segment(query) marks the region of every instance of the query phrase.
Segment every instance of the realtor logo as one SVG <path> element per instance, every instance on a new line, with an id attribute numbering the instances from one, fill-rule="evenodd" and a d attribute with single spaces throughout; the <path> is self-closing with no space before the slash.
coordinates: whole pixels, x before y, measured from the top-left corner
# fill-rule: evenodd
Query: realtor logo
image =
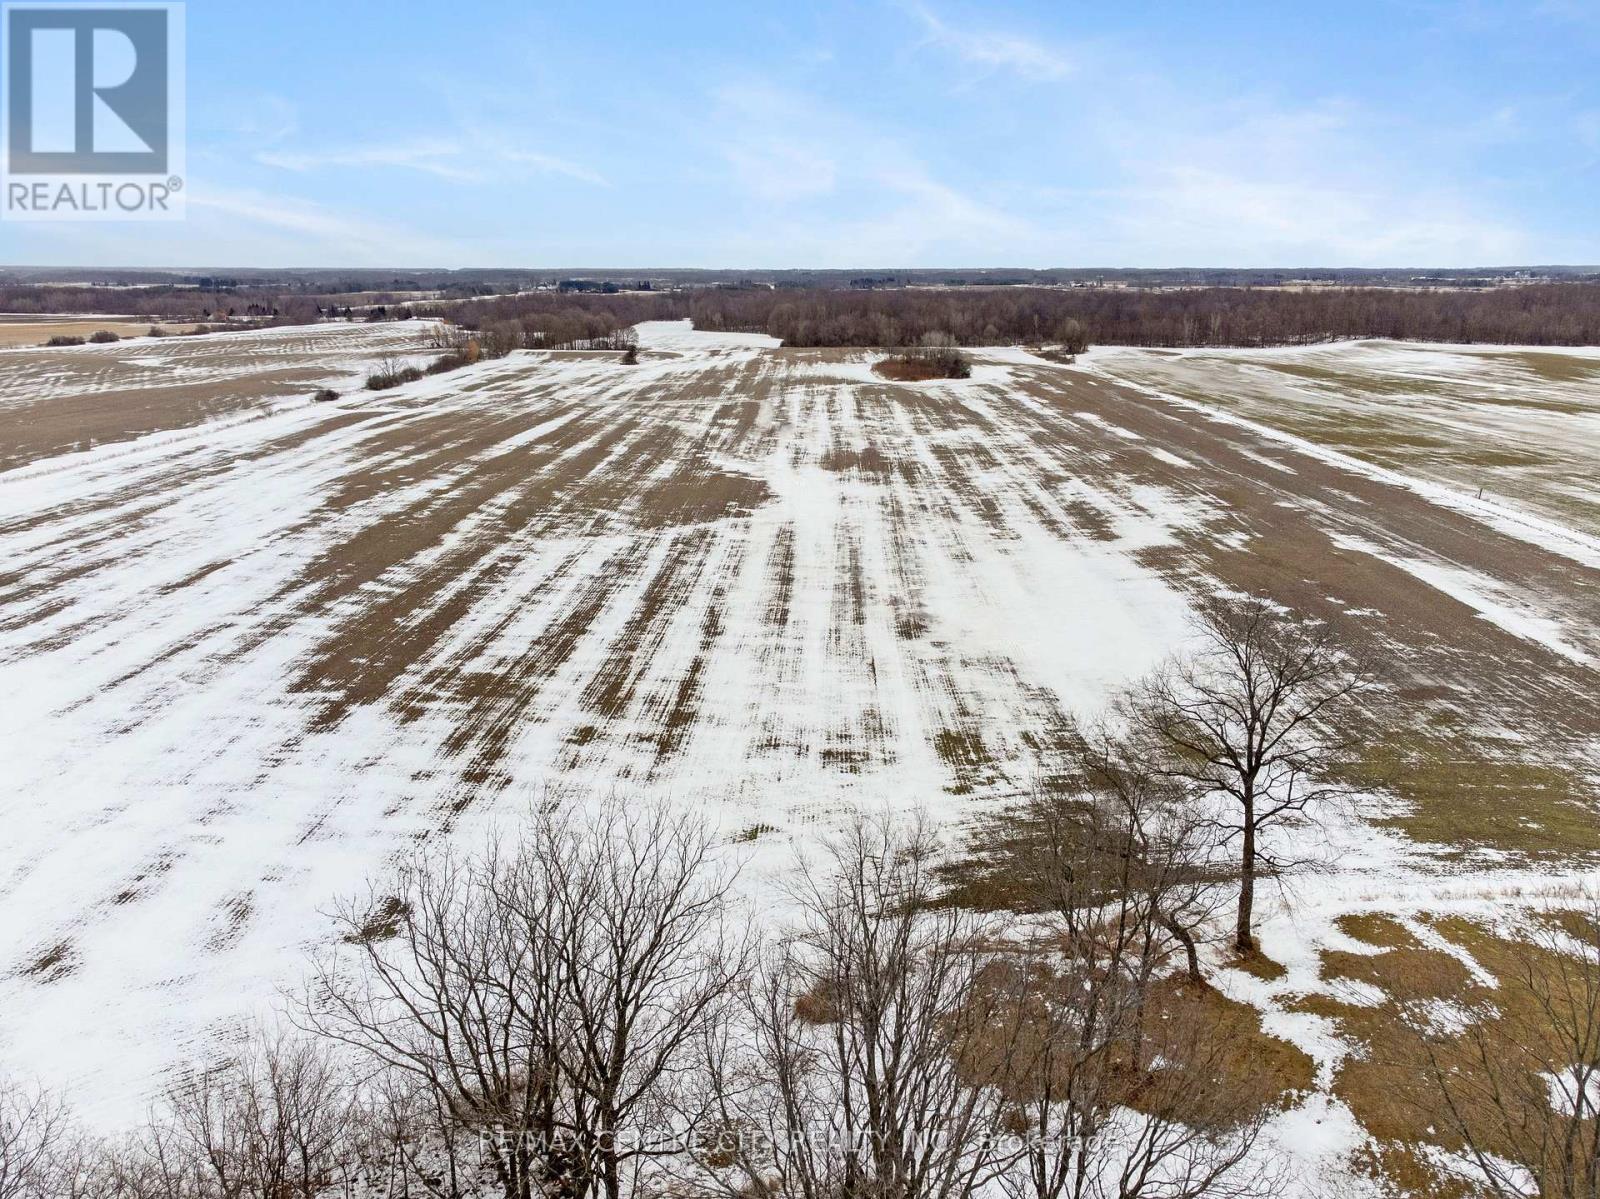
<path id="1" fill-rule="evenodd" d="M 175 3 L 75 4 L 18 2 L 4 5 L 4 118 L 4 216 L 9 219 L 168 219 L 182 215 L 182 35 L 183 5 Z"/>

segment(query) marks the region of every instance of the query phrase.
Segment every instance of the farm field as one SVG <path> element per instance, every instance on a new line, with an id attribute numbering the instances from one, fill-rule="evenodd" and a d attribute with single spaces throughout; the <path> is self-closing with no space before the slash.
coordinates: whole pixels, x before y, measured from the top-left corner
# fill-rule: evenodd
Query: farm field
<path id="1" fill-rule="evenodd" d="M 1596 535 L 1600 529 L 1600 392 L 1600 350 L 1437 345 L 1367 341 L 1334 343 L 1298 349 L 1131 352 L 1108 348 L 1094 351 L 1095 365 L 1140 387 L 1206 403 L 1385 467 L 1523 508 Z"/>
<path id="2" fill-rule="evenodd" d="M 64 336 L 86 338 L 97 331 L 108 330 L 124 337 L 143 336 L 152 325 L 151 320 L 124 316 L 86 317 L 41 315 L 34 316 L 0 315 L 0 348 L 19 346 L 40 346 L 51 337 Z M 192 325 L 177 323 L 163 326 L 165 332 L 178 333 L 191 329 Z"/>
<path id="3" fill-rule="evenodd" d="M 1386 719 L 1355 769 L 1370 801 L 1362 818 L 1309 834 L 1326 867 L 1268 915 L 1262 947 L 1286 972 L 1269 981 L 1218 965 L 1218 986 L 1262 1010 L 1262 1028 L 1309 1055 L 1317 1087 L 1278 1135 L 1344 1153 L 1353 1119 L 1330 1089 L 1350 1046 L 1303 998 L 1330 991 L 1320 954 L 1351 946 L 1337 922 L 1377 912 L 1410 922 L 1533 899 L 1587 879 L 1600 850 L 1600 359 L 1591 352 L 1438 349 L 1376 343 L 1266 352 L 1094 351 L 1070 367 L 1012 350 L 978 350 L 971 380 L 894 385 L 873 376 L 869 351 L 783 349 L 764 336 L 697 334 L 684 323 L 643 324 L 638 367 L 609 354 L 521 352 L 381 394 L 357 389 L 375 363 L 425 352 L 421 324 L 329 326 L 0 354 L 0 681 L 9 697 L 0 803 L 0 986 L 11 1061 L 66 1078 L 108 1123 L 140 1111 L 149 1079 L 297 979 L 304 953 L 329 927 L 320 912 L 413 838 L 471 833 L 552 797 L 652 796 L 704 810 L 748 863 L 743 885 L 755 896 L 849 806 L 933 811 L 950 831 L 1027 793 L 1072 725 L 1186 642 L 1193 599 L 1222 592 L 1264 594 L 1337 628 L 1383 677 Z M 324 384 L 345 397 L 312 404 Z"/>

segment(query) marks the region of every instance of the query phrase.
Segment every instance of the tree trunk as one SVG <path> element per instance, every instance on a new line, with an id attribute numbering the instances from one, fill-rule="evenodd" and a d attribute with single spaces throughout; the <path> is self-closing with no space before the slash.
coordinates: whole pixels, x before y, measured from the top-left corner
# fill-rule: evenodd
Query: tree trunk
<path id="1" fill-rule="evenodd" d="M 1162 916 L 1161 923 L 1180 944 L 1185 952 L 1189 979 L 1196 983 L 1202 983 L 1203 979 L 1199 967 L 1197 949 L 1193 936 L 1177 920 L 1170 916 Z"/>
<path id="2" fill-rule="evenodd" d="M 1243 830 L 1242 867 L 1235 944 L 1236 951 L 1241 954 L 1250 954 L 1256 949 L 1252 931 L 1253 898 L 1256 867 L 1255 826 L 1253 818 L 1253 805 L 1247 805 Z"/>

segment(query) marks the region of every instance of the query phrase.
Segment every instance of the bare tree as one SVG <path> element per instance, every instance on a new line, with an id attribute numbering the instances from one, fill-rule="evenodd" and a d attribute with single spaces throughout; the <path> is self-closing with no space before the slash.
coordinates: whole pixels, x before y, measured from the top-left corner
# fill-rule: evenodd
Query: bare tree
<path id="1" fill-rule="evenodd" d="M 679 1105 L 696 1048 L 719 1019 L 747 958 L 743 940 L 725 925 L 731 875 L 715 863 L 708 829 L 691 816 L 610 801 L 591 814 L 542 811 L 516 841 L 494 837 L 482 853 L 465 856 L 450 850 L 417 856 L 394 882 L 335 912 L 343 945 L 318 964 L 304 1012 L 308 1026 L 364 1052 L 383 1067 L 410 1077 L 437 1112 L 433 1135 L 445 1142 L 479 1135 L 485 1159 L 507 1199 L 521 1199 L 550 1190 L 576 1197 L 620 1194 L 640 1161 L 661 1150 L 646 1134 Z"/>
<path id="2" fill-rule="evenodd" d="M 1073 355 L 1082 353 L 1088 348 L 1088 332 L 1077 318 L 1068 316 L 1062 319 L 1056 329 L 1056 337 L 1065 353 Z"/>
<path id="3" fill-rule="evenodd" d="M 924 334 L 910 354 L 914 358 L 927 364 L 936 372 L 937 376 L 960 379 L 970 377 L 971 369 L 970 362 L 960 350 L 956 339 L 948 333 L 941 331 L 931 331 Z"/>
<path id="4" fill-rule="evenodd" d="M 1030 907 L 1053 915 L 1067 945 L 1105 951 L 1120 969 L 1136 961 L 1138 978 L 1144 982 L 1165 968 L 1172 943 L 1181 949 L 1190 981 L 1201 982 L 1197 937 L 1222 903 L 1222 880 L 1214 862 L 1216 830 L 1180 784 L 1124 737 L 1101 726 L 1092 730 L 1076 756 L 1075 785 L 1042 787 L 1032 795 L 1020 815 L 1030 833 L 1012 867 L 1032 897 Z"/>
<path id="5" fill-rule="evenodd" d="M 1593 1199 L 1600 1194 L 1600 900 L 1593 900 L 1575 916 L 1553 912 L 1509 948 L 1509 970 L 1501 974 L 1493 999 L 1472 1011 L 1464 1029 L 1420 1004 L 1407 1009 L 1401 1045 L 1425 1064 L 1427 1113 L 1462 1144 L 1480 1182 L 1495 1199 L 1521 1199 L 1531 1193 L 1546 1199 Z"/>
<path id="6" fill-rule="evenodd" d="M 371 886 L 363 898 L 340 905 L 333 914 L 344 943 L 317 961 L 303 1016 L 307 1027 L 359 1050 L 383 1068 L 416 1084 L 393 1092 L 398 1147 L 421 1140 L 442 1157 L 448 1174 L 440 1193 L 455 1197 L 467 1189 L 456 1144 L 493 1128 L 516 1130 L 520 1135 L 487 1141 L 489 1164 L 507 1199 L 529 1199 L 543 1175 L 560 1168 L 536 1158 L 533 1137 L 552 1133 L 555 1117 L 554 1013 L 547 1007 L 549 970 L 543 942 L 533 942 L 500 908 L 494 896 L 517 862 L 499 842 L 492 842 L 481 856 L 469 857 L 450 849 L 419 853 L 391 880 Z M 400 1102 L 400 1096 L 419 1094 L 429 1103 Z"/>
<path id="7" fill-rule="evenodd" d="M 148 1178 L 156 1180 L 160 1193 L 194 1199 L 312 1199 L 347 1179 L 358 1162 L 357 1133 L 361 1123 L 354 1083 L 326 1043 L 292 1033 L 249 1029 L 235 1053 L 218 1065 L 194 1068 L 169 1087 L 152 1113 L 142 1144 Z"/>
<path id="8" fill-rule="evenodd" d="M 699 820 L 658 807 L 631 807 L 612 802 L 585 820 L 539 821 L 530 835 L 541 870 L 515 875 L 503 901 L 523 924 L 541 927 L 550 939 L 556 1005 L 563 1029 L 558 1063 L 570 1096 L 572 1125 L 589 1157 L 582 1166 L 595 1192 L 617 1199 L 625 1183 L 622 1172 L 635 1159 L 676 1150 L 673 1139 L 657 1145 L 652 1138 L 701 1091 L 694 1076 L 695 1050 L 725 1017 L 734 987 L 742 981 L 749 961 L 749 938 L 730 929 L 726 913 L 732 874 L 713 863 L 710 832 Z"/>
<path id="9" fill-rule="evenodd" d="M 931 906 L 933 831 L 920 821 L 904 826 L 860 816 L 845 834 L 828 845 L 822 870 L 805 865 L 794 888 L 798 925 L 787 938 L 770 946 L 747 996 L 745 1046 L 718 1041 L 709 1052 L 719 1104 L 713 1125 L 731 1134 L 710 1156 L 713 1176 L 735 1193 L 827 1199 L 843 1196 L 882 1199 L 948 1199 L 970 1195 L 994 1178 L 1008 1159 L 1000 1142 L 998 1078 L 1008 1064 L 993 1042 L 997 995 L 979 984 L 989 930 L 968 912 Z"/>
<path id="10" fill-rule="evenodd" d="M 62 1157 L 76 1135 L 68 1109 L 56 1096 L 36 1084 L 19 1081 L 0 1075 L 0 1199 L 53 1199 L 62 1165 Z"/>
<path id="11" fill-rule="evenodd" d="M 1123 712 L 1161 755 L 1162 771 L 1190 787 L 1199 798 L 1217 801 L 1216 826 L 1226 842 L 1238 842 L 1240 877 L 1234 947 L 1241 953 L 1254 952 L 1253 917 L 1256 878 L 1262 872 L 1280 874 L 1301 863 L 1270 848 L 1270 833 L 1290 821 L 1318 814 L 1347 792 L 1329 781 L 1329 772 L 1353 740 L 1345 717 L 1365 683 L 1326 626 L 1309 626 L 1258 598 L 1240 605 L 1212 604 L 1201 610 L 1199 650 L 1158 672 L 1132 690 Z"/>
<path id="12" fill-rule="evenodd" d="M 1240 1030 L 1208 1006 L 1181 1001 L 1183 989 L 1209 996 L 1209 989 L 1160 975 L 1174 944 L 1151 892 L 1139 838 L 1151 836 L 1144 811 L 1172 793 L 1165 779 L 1120 773 L 1106 795 L 1069 805 L 1040 797 L 1038 813 L 1061 838 L 1024 869 L 1042 892 L 1047 923 L 1021 939 L 938 900 L 931 872 L 935 839 L 928 825 L 861 818 L 830 847 L 820 870 L 807 868 L 795 890 L 798 926 L 769 948 L 748 995 L 747 1024 L 706 1047 L 718 1101 L 696 1164 L 728 1194 L 764 1199 L 965 1199 L 988 1190 L 1021 1199 L 1171 1199 L 1269 1194 L 1276 1178 L 1270 1162 L 1250 1157 L 1276 1094 L 1269 1078 L 1240 1073 L 1232 1060 Z M 1174 900 L 1187 883 L 1155 891 Z"/>
<path id="13" fill-rule="evenodd" d="M 1261 1163 L 1242 1171 L 1272 1106 L 1270 1082 L 1228 1069 L 1237 1033 L 1204 1004 L 1193 930 L 1208 918 L 1219 897 L 1204 826 L 1174 782 L 1133 755 L 1127 743 L 1100 732 L 1081 754 L 1081 790 L 1042 791 L 1029 804 L 1033 851 L 1020 862 L 1025 883 L 1036 890 L 1036 908 L 1048 916 L 1029 952 L 1013 954 L 991 974 L 1011 1002 L 999 1024 L 1015 1025 L 1007 1041 L 1007 1097 L 1014 1106 L 1013 1124 L 1026 1133 L 1022 1158 L 1003 1178 L 1004 1190 L 1016 1198 L 1173 1199 L 1270 1193 L 1272 1178 Z M 1175 944 L 1183 950 L 1189 981 L 1166 977 Z"/>

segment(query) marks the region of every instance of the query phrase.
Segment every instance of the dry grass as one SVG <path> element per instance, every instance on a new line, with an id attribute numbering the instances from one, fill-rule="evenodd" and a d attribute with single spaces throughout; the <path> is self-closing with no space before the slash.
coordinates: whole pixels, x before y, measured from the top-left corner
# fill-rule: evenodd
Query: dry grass
<path id="1" fill-rule="evenodd" d="M 79 955 L 74 945 L 69 941 L 61 941 L 48 948 L 22 969 L 21 973 L 32 976 L 45 983 L 55 982 L 75 972 L 79 963 Z"/>
<path id="2" fill-rule="evenodd" d="M 1394 948 L 1377 955 L 1354 954 L 1341 951 L 1327 951 L 1322 956 L 1322 976 L 1328 980 L 1346 979 L 1378 987 L 1392 995 L 1402 995 L 1408 998 L 1452 998 L 1466 993 L 1471 985 L 1471 975 L 1461 961 L 1447 953 L 1419 947 Z"/>
<path id="3" fill-rule="evenodd" d="M 1295 996 L 1280 1003 L 1278 1007 L 1288 1012 L 1314 1015 L 1334 1020 L 1341 1019 L 1361 1011 L 1359 1005 L 1349 1004 L 1323 993 L 1308 993 Z"/>
<path id="4" fill-rule="evenodd" d="M 1431 1199 L 1464 1199 L 1477 1193 L 1463 1180 L 1444 1176 L 1415 1145 L 1397 1142 L 1376 1142 L 1358 1150 L 1354 1156 L 1354 1167 L 1377 1182 L 1384 1194 Z"/>
<path id="5" fill-rule="evenodd" d="M 1353 916 L 1340 920 L 1341 931 L 1373 944 L 1391 943 L 1375 956 L 1328 951 L 1321 960 L 1325 979 L 1354 979 L 1381 989 L 1385 1000 L 1372 1008 L 1345 1004 L 1326 996 L 1303 996 L 1285 1007 L 1338 1019 L 1342 1034 L 1356 1043 L 1360 1051 L 1342 1064 L 1332 1088 L 1377 1142 L 1358 1157 L 1357 1165 L 1396 1194 L 1458 1196 L 1468 1193 L 1456 1179 L 1440 1173 L 1420 1146 L 1431 1145 L 1453 1153 L 1463 1148 L 1446 1120 L 1426 1047 L 1405 1016 L 1408 1004 L 1447 1002 L 1453 1021 L 1432 1028 L 1428 1044 L 1439 1067 L 1469 1094 L 1484 1070 L 1474 1037 L 1486 1036 L 1493 1059 L 1512 1070 L 1536 1070 L 1536 1058 L 1525 1051 L 1529 1030 L 1549 1027 L 1529 991 L 1516 980 L 1532 961 L 1535 973 L 1554 970 L 1556 960 L 1547 949 L 1508 940 L 1476 921 L 1457 915 L 1423 921 L 1497 979 L 1494 987 L 1486 986 L 1453 954 L 1425 946 L 1399 926 L 1380 916 Z M 1511 1146 L 1496 1144 L 1489 1114 L 1468 1109 L 1465 1117 L 1496 1150 L 1511 1155 Z M 1553 919 L 1581 932 L 1582 917 L 1564 914 Z"/>
<path id="6" fill-rule="evenodd" d="M 1252 1006 L 1230 999 L 1212 987 L 1194 985 L 1175 975 L 1155 985 L 1151 1005 L 1153 1019 L 1158 1022 L 1198 1019 L 1216 1032 L 1225 1048 L 1209 1064 L 1225 1081 L 1230 1091 L 1255 1094 L 1260 1103 L 1281 1106 L 1313 1087 L 1315 1066 L 1310 1056 L 1292 1044 L 1262 1030 L 1260 1012 Z"/>
<path id="7" fill-rule="evenodd" d="M 945 728 L 936 733 L 932 739 L 935 752 L 951 771 L 955 781 L 949 789 L 955 794 L 966 794 L 993 780 L 997 763 L 985 744 L 980 733 L 974 729 L 957 729 Z"/>
<path id="8" fill-rule="evenodd" d="M 794 1016 L 805 1025 L 821 1026 L 836 1023 L 842 1016 L 840 997 L 829 979 L 822 978 L 809 990 L 796 999 L 794 1005 Z"/>
<path id="9" fill-rule="evenodd" d="M 1081 1060 L 1069 1051 L 1072 1023 L 1060 1024 L 1046 1013 L 1080 1007 L 1085 980 L 1043 969 L 1030 972 L 1027 992 L 1014 991 L 1019 977 L 1008 968 L 994 966 L 984 974 L 998 992 L 980 996 L 981 1016 L 960 1036 L 956 1058 L 971 1079 L 1005 1079 L 998 1084 L 1012 1101 L 1029 1104 L 1041 1096 L 1046 1078 L 1052 1078 L 1057 1095 L 1074 1086 L 1107 1102 L 1207 1130 L 1226 1129 L 1289 1105 L 1314 1085 L 1315 1063 L 1303 1050 L 1262 1030 L 1261 1012 L 1212 988 L 1174 976 L 1155 981 L 1145 994 L 1139 1022 L 1119 1029 L 1099 1051 Z"/>
<path id="10" fill-rule="evenodd" d="M 1576 355 L 1545 352 L 1521 352 L 1494 356 L 1503 360 L 1509 360 L 1530 371 L 1542 379 L 1558 383 L 1586 383 L 1600 380 L 1600 363 Z"/>
<path id="11" fill-rule="evenodd" d="M 1239 970 L 1263 981 L 1274 981 L 1285 976 L 1287 972 L 1284 966 L 1258 951 L 1247 954 L 1238 955 L 1228 960 L 1225 964 L 1227 968 Z"/>
<path id="12" fill-rule="evenodd" d="M 123 337 L 140 336 L 156 323 L 147 318 L 98 317 L 90 319 L 28 319 L 13 315 L 0 315 L 0 348 L 43 345 L 50 337 L 78 337 L 86 339 L 99 330 L 113 330 Z M 167 333 L 185 333 L 196 327 L 192 322 L 159 326 Z"/>
<path id="13" fill-rule="evenodd" d="M 1410 806 L 1406 813 L 1382 821 L 1416 840 L 1433 843 L 1459 855 L 1479 847 L 1522 854 L 1535 859 L 1568 862 L 1573 854 L 1600 853 L 1600 828 L 1592 785 L 1569 766 L 1530 758 L 1527 746 L 1449 729 L 1412 728 L 1364 742 L 1358 758 L 1344 769 L 1347 779 L 1359 788 L 1390 791 Z"/>
<path id="14" fill-rule="evenodd" d="M 1348 936 L 1374 946 L 1386 948 L 1417 948 L 1421 944 L 1410 931 L 1390 917 L 1375 913 L 1344 914 L 1335 921 L 1336 929 Z"/>
<path id="15" fill-rule="evenodd" d="M 869 445 L 859 450 L 831 449 L 821 457 L 819 464 L 825 470 L 840 473 L 856 473 L 872 479 L 887 479 L 893 472 L 893 464 L 877 446 Z"/>
<path id="16" fill-rule="evenodd" d="M 368 913 L 359 928 L 353 930 L 345 936 L 344 940 L 353 944 L 366 944 L 389 939 L 398 935 L 411 910 L 408 904 L 398 896 L 386 896 Z"/>
<path id="17" fill-rule="evenodd" d="M 766 823 L 755 823 L 745 828 L 730 838 L 730 842 L 734 844 L 746 844 L 754 842 L 763 836 L 778 832 L 776 826 Z"/>

